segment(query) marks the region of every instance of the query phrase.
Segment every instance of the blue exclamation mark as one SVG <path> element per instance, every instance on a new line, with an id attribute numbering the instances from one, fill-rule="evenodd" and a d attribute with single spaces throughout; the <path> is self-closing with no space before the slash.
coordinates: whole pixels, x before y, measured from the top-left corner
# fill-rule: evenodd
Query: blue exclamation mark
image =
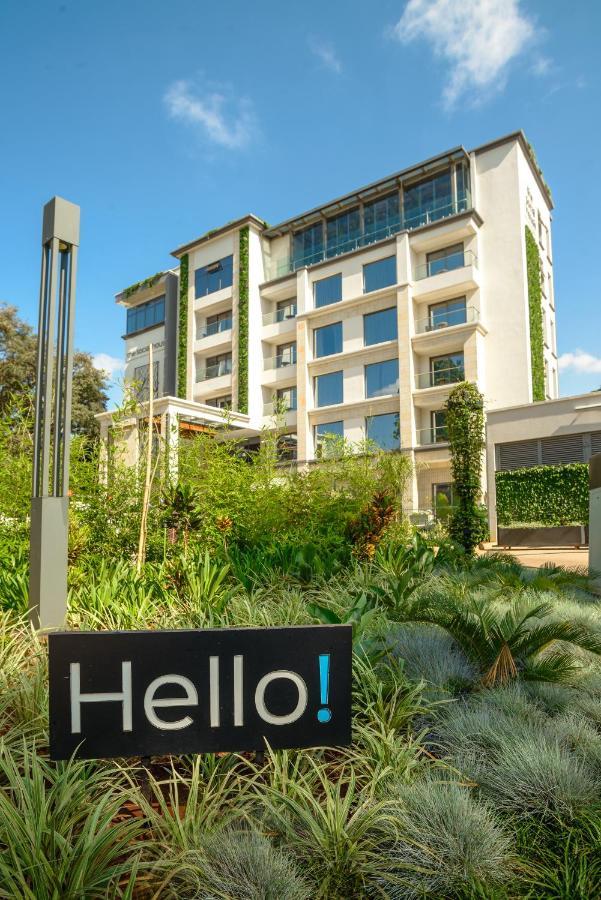
<path id="1" fill-rule="evenodd" d="M 320 654 L 319 659 L 320 687 L 320 701 L 322 705 L 317 714 L 318 721 L 321 723 L 326 723 L 330 721 L 331 717 L 331 712 L 327 705 L 329 694 L 329 678 L 330 658 L 330 654 Z"/>

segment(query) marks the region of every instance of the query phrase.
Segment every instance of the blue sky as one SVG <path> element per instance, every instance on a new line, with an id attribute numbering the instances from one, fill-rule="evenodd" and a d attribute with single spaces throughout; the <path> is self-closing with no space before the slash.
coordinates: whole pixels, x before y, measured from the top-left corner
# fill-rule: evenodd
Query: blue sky
<path id="1" fill-rule="evenodd" d="M 601 109 L 601 4 L 587 0 L 423 0 L 367 2 L 336 0 L 290 4 L 261 0 L 251 3 L 192 0 L 3 0 L 0 10 L 0 299 L 18 306 L 29 322 L 37 317 L 41 205 L 56 193 L 82 205 L 82 220 L 76 339 L 78 347 L 100 356 L 118 379 L 125 312 L 114 304 L 114 294 L 127 285 L 174 263 L 169 250 L 211 228 L 251 211 L 273 223 L 460 143 L 469 148 L 522 127 L 533 144 L 555 200 L 553 235 L 561 394 L 583 392 L 601 386 L 601 306 L 599 245 Z"/>

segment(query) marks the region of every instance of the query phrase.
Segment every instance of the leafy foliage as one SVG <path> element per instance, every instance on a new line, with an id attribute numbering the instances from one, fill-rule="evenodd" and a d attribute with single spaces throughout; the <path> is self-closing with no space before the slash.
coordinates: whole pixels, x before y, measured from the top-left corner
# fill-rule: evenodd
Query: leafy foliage
<path id="1" fill-rule="evenodd" d="M 188 360 L 187 356 L 188 344 L 188 293 L 189 271 L 189 257 L 187 253 L 180 257 L 179 282 L 178 325 L 178 346 L 177 369 L 177 392 L 179 398 L 187 398 L 187 368 Z"/>
<path id="2" fill-rule="evenodd" d="M 244 226 L 239 232 L 239 269 L 238 292 L 238 388 L 237 409 L 243 413 L 248 413 L 248 368 L 249 290 L 249 226 Z"/>
<path id="3" fill-rule="evenodd" d="M 528 291 L 532 389 L 532 401 L 543 401 L 545 397 L 545 381 L 543 331 L 543 323 L 540 256 L 537 242 L 529 227 L 525 225 L 526 268 Z"/>
<path id="4" fill-rule="evenodd" d="M 499 525 L 509 526 L 515 523 L 539 523 L 550 526 L 556 526 L 574 523 L 588 524 L 589 511 L 588 465 L 584 463 L 570 463 L 562 465 L 539 466 L 496 472 L 497 513 Z"/>
<path id="5" fill-rule="evenodd" d="M 467 553 L 471 553 L 477 544 L 484 540 L 486 533 L 479 507 L 479 501 L 481 493 L 481 474 L 484 446 L 484 424 L 483 399 L 476 385 L 463 381 L 452 390 L 446 404 L 448 429 L 454 487 L 457 497 L 457 502 L 450 519 L 449 530 L 451 537 L 460 543 Z"/>

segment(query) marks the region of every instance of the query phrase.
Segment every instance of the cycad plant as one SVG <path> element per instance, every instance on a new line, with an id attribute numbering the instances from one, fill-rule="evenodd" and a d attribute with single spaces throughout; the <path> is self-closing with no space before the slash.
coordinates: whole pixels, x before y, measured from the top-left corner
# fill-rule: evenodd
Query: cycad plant
<path id="1" fill-rule="evenodd" d="M 446 601 L 437 597 L 437 603 L 429 603 L 427 597 L 418 599 L 407 613 L 407 619 L 437 624 L 451 634 L 479 672 L 481 684 L 486 687 L 504 684 L 519 677 L 529 681 L 569 682 L 580 668 L 575 647 L 601 655 L 601 637 L 582 624 L 568 621 L 555 621 L 550 618 L 554 608 L 549 604 L 535 603 L 518 595 L 505 609 L 486 597 L 468 596 L 461 600 L 450 596 Z"/>
<path id="2" fill-rule="evenodd" d="M 199 528 L 202 523 L 202 516 L 196 492 L 191 484 L 178 481 L 177 483 L 168 485 L 163 492 L 161 502 L 164 512 L 164 522 L 170 536 L 171 543 L 176 543 L 181 532 L 183 535 L 184 553 L 187 553 L 190 532 Z"/>

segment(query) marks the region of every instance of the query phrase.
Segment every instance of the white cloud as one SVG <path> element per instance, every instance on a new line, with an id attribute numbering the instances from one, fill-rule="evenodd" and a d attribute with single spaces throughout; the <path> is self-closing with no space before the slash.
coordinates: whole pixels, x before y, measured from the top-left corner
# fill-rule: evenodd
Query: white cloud
<path id="1" fill-rule="evenodd" d="M 520 9 L 520 0 L 409 0 L 400 19 L 392 31 L 404 45 L 421 38 L 431 44 L 436 55 L 448 63 L 450 70 L 448 83 L 443 92 L 443 99 L 448 108 L 452 107 L 462 95 L 469 94 L 473 100 L 481 100 L 489 93 L 504 87 L 510 62 L 519 55 L 535 36 L 534 24 Z"/>
<path id="2" fill-rule="evenodd" d="M 189 81 L 181 80 L 173 83 L 165 93 L 164 100 L 168 113 L 172 118 L 198 128 L 209 141 L 227 149 L 241 149 L 248 145 L 256 135 L 256 119 L 251 101 L 245 98 L 236 98 L 229 89 L 210 89 L 202 93 Z"/>
<path id="3" fill-rule="evenodd" d="M 560 370 L 572 370 L 577 373 L 582 374 L 601 374 L 601 357 L 597 357 L 578 348 L 574 353 L 565 353 L 560 356 L 558 362 Z"/>
<path id="4" fill-rule="evenodd" d="M 550 73 L 552 66 L 552 61 L 548 57 L 538 56 L 535 60 L 531 68 L 532 72 L 537 76 L 542 77 Z"/>
<path id="5" fill-rule="evenodd" d="M 93 356 L 92 359 L 93 364 L 96 368 L 105 372 L 110 379 L 112 379 L 121 374 L 122 374 L 125 368 L 125 364 L 123 360 L 104 353 L 98 353 Z"/>
<path id="6" fill-rule="evenodd" d="M 342 74 L 342 64 L 333 45 L 329 42 L 325 42 L 317 38 L 313 37 L 309 39 L 309 46 L 312 53 L 320 60 L 324 67 L 337 74 Z"/>

